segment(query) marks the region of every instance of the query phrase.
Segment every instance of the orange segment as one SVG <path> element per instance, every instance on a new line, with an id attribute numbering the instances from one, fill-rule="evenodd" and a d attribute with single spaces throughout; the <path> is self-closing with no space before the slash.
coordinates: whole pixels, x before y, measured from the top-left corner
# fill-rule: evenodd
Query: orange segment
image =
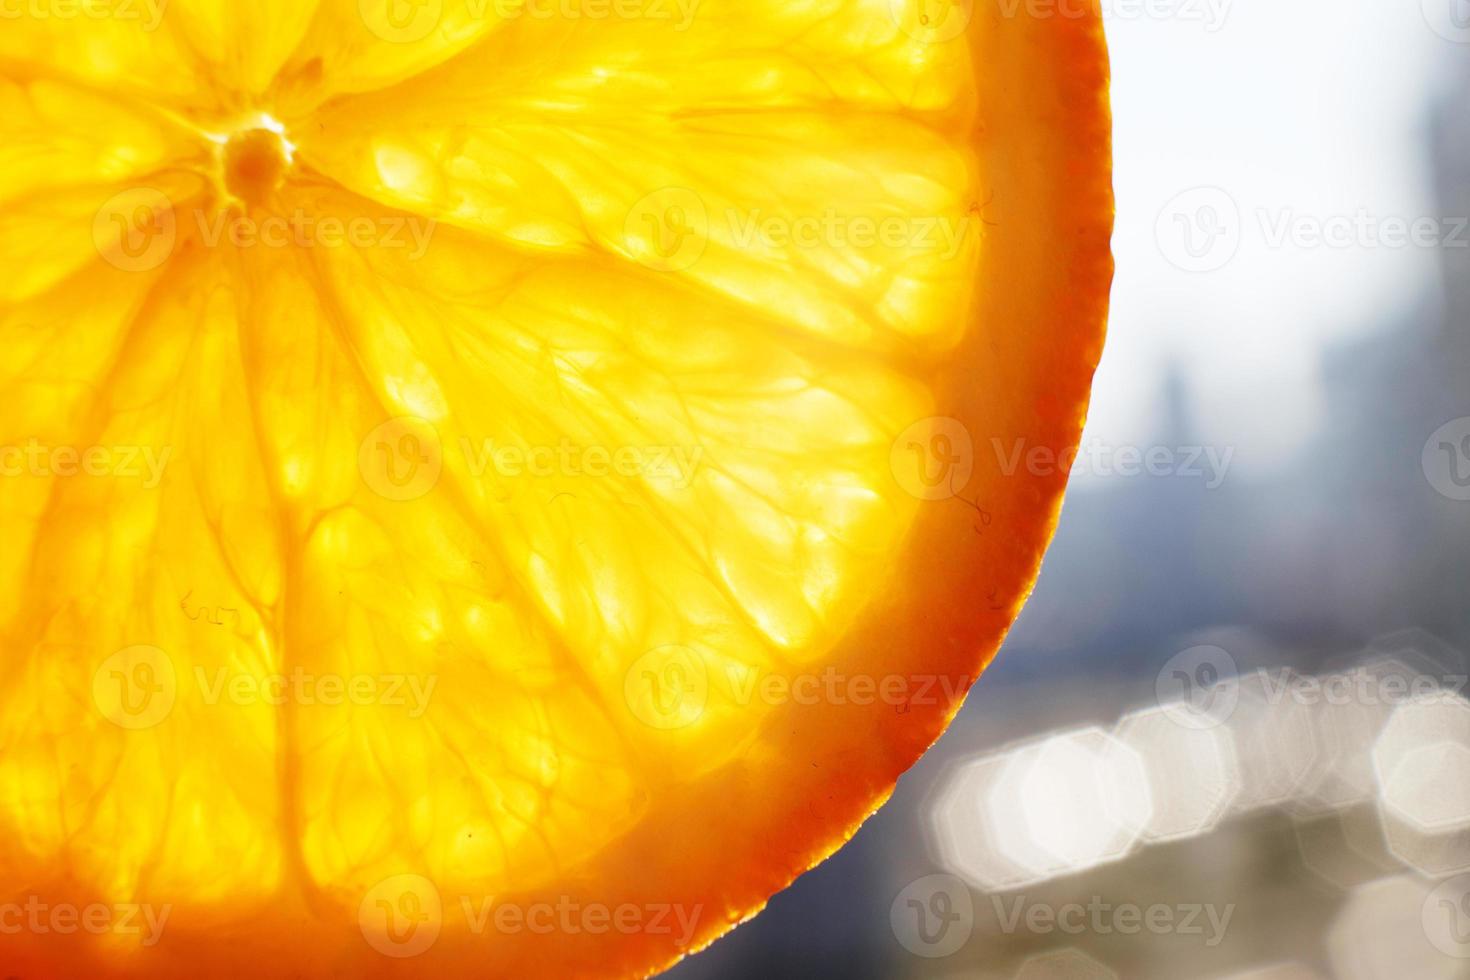
<path id="1" fill-rule="evenodd" d="M 890 17 L 859 6 L 759 2 L 740 6 L 707 4 L 685 26 L 651 18 L 598 23 L 514 21 L 485 40 L 475 52 L 399 86 L 327 105 L 303 136 L 303 158 L 369 196 L 518 245 L 575 254 L 602 250 L 691 279 L 845 343 L 869 344 L 950 326 L 937 312 L 962 304 L 981 234 L 978 163 L 962 139 L 974 119 L 975 96 L 963 83 L 969 63 L 963 45 L 930 45 L 907 34 Z M 362 117 L 382 121 L 364 129 Z"/>
<path id="2" fill-rule="evenodd" d="M 47 77 L 67 80 L 100 93 L 146 98 L 154 108 L 172 110 L 213 104 L 220 94 L 208 65 L 202 61 L 182 31 L 185 7 L 198 7 L 196 0 L 95 0 L 89 3 L 27 3 L 8 6 L 0 36 L 0 63 L 7 77 Z"/>
<path id="3" fill-rule="evenodd" d="M 282 475 L 279 504 L 291 529 L 286 565 L 289 595 L 282 646 L 292 665 L 314 678 L 344 677 L 371 686 L 371 696 L 339 705 L 290 703 L 287 708 L 294 793 L 287 831 L 313 888 L 366 890 L 402 866 L 421 868 L 436 879 L 502 890 L 603 841 L 632 810 L 632 768 L 600 704 L 573 672 L 579 667 L 560 638 L 529 603 L 525 569 L 509 570 L 486 514 L 444 475 L 427 480 L 389 478 L 417 463 L 399 449 L 404 438 L 417 438 L 439 467 L 448 448 L 430 423 L 394 424 L 398 407 L 383 411 L 400 371 L 370 374 L 388 386 L 374 391 L 362 369 L 379 367 L 369 344 L 392 344 L 391 304 L 359 295 L 349 307 L 311 255 L 261 250 L 240 256 L 254 288 L 242 316 L 262 347 L 246 356 L 258 369 L 263 451 Z M 327 328 L 323 334 L 296 336 L 289 324 L 305 310 Z M 345 261 L 360 282 L 360 261 L 351 253 L 321 257 Z M 304 363 L 311 371 L 277 370 Z"/>
<path id="4" fill-rule="evenodd" d="M 317 3 L 298 0 L 254 0 L 249 4 L 221 3 L 211 0 L 170 0 L 163 16 L 201 62 L 207 65 L 218 90 L 227 102 L 244 101 L 264 91 L 274 80 L 285 61 L 298 46 L 311 23 Z"/>
<path id="5" fill-rule="evenodd" d="M 500 28 L 515 11 L 526 7 L 519 0 L 320 0 L 300 6 L 315 12 L 306 37 L 276 81 L 275 92 L 285 113 L 292 105 L 308 109 L 326 99 L 345 94 L 386 88 L 411 78 L 446 61 Z"/>
<path id="6" fill-rule="evenodd" d="M 274 655 L 262 610 L 282 587 L 259 460 L 218 440 L 244 417 L 245 393 L 235 343 L 233 311 L 217 299 L 223 273 L 217 258 L 194 255 L 176 262 L 167 285 L 136 306 L 76 412 L 76 427 L 5 442 L 47 450 L 23 463 L 27 474 L 4 482 L 20 487 L 34 519 L 15 521 L 25 561 L 6 564 L 5 595 L 16 600 L 5 616 L 8 676 L 0 719 L 0 785 L 4 785 L 6 827 L 18 844 L 4 855 L 4 881 L 48 885 L 72 874 L 88 895 L 180 894 L 193 903 L 256 903 L 280 887 L 278 844 L 260 833 L 259 817 L 275 805 L 276 717 L 267 704 L 230 711 L 184 693 L 199 680 L 233 664 L 268 665 Z M 102 328 L 129 297 L 114 293 L 82 314 L 91 329 Z"/>
<path id="7" fill-rule="evenodd" d="M 97 261 L 99 251 L 122 247 L 121 258 L 137 270 L 156 266 L 148 252 L 154 225 L 166 217 L 140 208 L 163 193 L 186 195 L 200 184 L 197 176 L 172 169 L 192 155 L 177 126 L 166 119 L 69 82 L 0 74 L 0 118 L 4 118 L 4 140 L 0 142 L 0 171 L 6 176 L 0 191 L 0 259 L 9 271 L 0 283 L 0 301 L 18 302 L 39 294 L 82 266 Z"/>
<path id="8" fill-rule="evenodd" d="M 1111 268 L 1106 67 L 1097 17 L 1031 20 L 958 4 L 925 21 L 918 2 L 474 3 L 467 0 L 231 5 L 179 0 L 149 48 L 109 29 L 72 37 L 28 21 L 29 52 L 0 45 L 0 159 L 11 203 L 0 218 L 0 253 L 17 272 L 0 291 L 0 381 L 20 396 L 0 406 L 0 515 L 17 547 L 0 558 L 0 645 L 9 671 L 0 716 L 0 899 L 151 910 L 154 942 L 119 928 L 10 936 L 22 976 L 644 976 L 713 940 L 845 840 L 947 723 L 1020 607 L 1052 529 L 1064 477 L 1005 470 L 1002 447 L 1075 445 L 1100 347 Z M 192 88 L 149 78 L 103 93 L 141 50 L 189 52 Z M 114 56 L 76 58 L 80 37 Z"/>

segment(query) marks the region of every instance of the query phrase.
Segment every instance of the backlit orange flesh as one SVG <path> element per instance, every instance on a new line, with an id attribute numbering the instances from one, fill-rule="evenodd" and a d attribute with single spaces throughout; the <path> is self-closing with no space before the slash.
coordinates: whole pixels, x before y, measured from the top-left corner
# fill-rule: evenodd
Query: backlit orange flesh
<path id="1" fill-rule="evenodd" d="M 919 0 L 514 1 L 175 0 L 71 18 L 44 2 L 0 26 L 0 585 L 0 962 L 14 977 L 614 977 L 647 975 L 710 943 L 843 843 L 948 723 L 1025 600 L 1057 517 L 1066 473 L 1016 463 L 1018 447 L 1064 453 L 1077 443 L 1106 322 L 1112 212 L 1106 54 L 1096 9 Z"/>

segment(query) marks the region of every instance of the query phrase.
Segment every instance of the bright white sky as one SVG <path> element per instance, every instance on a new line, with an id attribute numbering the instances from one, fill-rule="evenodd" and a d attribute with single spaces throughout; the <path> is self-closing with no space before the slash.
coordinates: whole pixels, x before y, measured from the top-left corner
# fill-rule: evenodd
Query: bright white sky
<path id="1" fill-rule="evenodd" d="M 1470 44 L 1455 44 L 1429 27 L 1441 2 L 1446 25 L 1453 1 L 1409 0 L 1105 0 L 1113 65 L 1118 221 L 1115 243 L 1118 265 L 1110 341 L 1097 389 L 1088 439 L 1112 446 L 1147 446 L 1159 438 L 1158 396 L 1163 366 L 1173 359 L 1186 369 L 1203 442 L 1237 449 L 1230 479 L 1260 478 L 1289 457 L 1318 423 L 1317 359 L 1328 343 L 1388 327 L 1433 291 L 1436 259 L 1427 247 L 1271 245 L 1271 224 L 1287 216 L 1320 220 L 1359 213 L 1408 219 L 1435 215 L 1427 141 L 1429 100 L 1443 89 L 1455 60 L 1470 61 Z M 1179 193 L 1202 185 L 1222 188 L 1239 208 L 1239 251 L 1220 270 L 1184 272 L 1166 256 L 1178 237 L 1161 246 L 1155 223 Z"/>

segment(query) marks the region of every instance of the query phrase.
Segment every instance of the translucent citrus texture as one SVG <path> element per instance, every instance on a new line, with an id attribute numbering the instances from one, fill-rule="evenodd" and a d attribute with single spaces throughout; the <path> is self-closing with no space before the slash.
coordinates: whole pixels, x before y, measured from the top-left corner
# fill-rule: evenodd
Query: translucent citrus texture
<path id="1" fill-rule="evenodd" d="M 1111 262 L 1105 62 L 1096 15 L 930 0 L 202 0 L 69 3 L 36 0 L 0 27 L 0 643 L 0 959 L 21 976 L 644 975 L 713 940 L 843 841 L 943 727 L 1020 607 L 1052 527 L 1066 473 L 1015 452 L 1075 445 L 1101 340 Z"/>

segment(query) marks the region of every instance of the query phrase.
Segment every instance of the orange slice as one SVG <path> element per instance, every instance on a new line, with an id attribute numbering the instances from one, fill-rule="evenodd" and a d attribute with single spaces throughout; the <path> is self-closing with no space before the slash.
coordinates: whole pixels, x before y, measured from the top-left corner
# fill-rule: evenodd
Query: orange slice
<path id="1" fill-rule="evenodd" d="M 644 976 L 711 942 L 843 842 L 945 726 L 1023 602 L 1052 529 L 1066 477 L 1016 451 L 1065 452 L 1077 442 L 1106 317 L 1111 209 L 1105 55 L 1097 12 L 1041 18 L 996 6 L 927 0 L 207 0 L 70 5 L 42 1 L 0 30 L 0 387 L 0 650 L 0 938 L 9 972 L 27 976 Z"/>

